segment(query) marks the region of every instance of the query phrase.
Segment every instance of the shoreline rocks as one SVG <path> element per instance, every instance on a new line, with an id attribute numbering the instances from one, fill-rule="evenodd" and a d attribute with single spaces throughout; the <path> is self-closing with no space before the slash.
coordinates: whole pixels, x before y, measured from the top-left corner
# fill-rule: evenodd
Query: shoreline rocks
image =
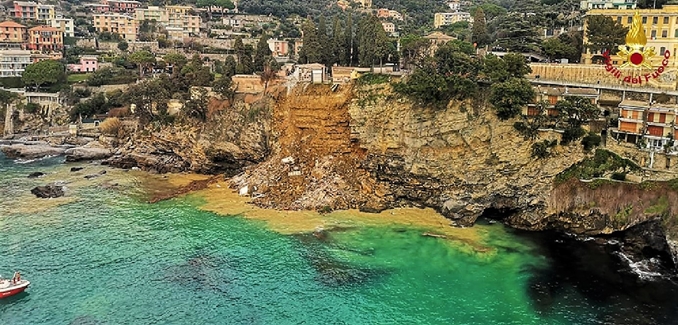
<path id="1" fill-rule="evenodd" d="M 50 146 L 48 143 L 24 144 L 15 144 L 8 146 L 1 146 L 0 149 L 9 159 L 37 159 L 49 156 L 58 156 L 63 154 L 69 146 L 64 147 L 60 146 L 61 147 Z"/>
<path id="2" fill-rule="evenodd" d="M 64 151 L 66 158 L 66 162 L 76 162 L 86 160 L 97 160 L 106 159 L 112 156 L 113 152 L 110 150 L 105 148 L 91 147 L 74 147 L 76 148 L 71 148 Z"/>
<path id="3" fill-rule="evenodd" d="M 64 196 L 64 190 L 62 186 L 52 185 L 48 185 L 44 186 L 38 186 L 32 189 L 30 192 L 39 198 L 56 198 Z"/>

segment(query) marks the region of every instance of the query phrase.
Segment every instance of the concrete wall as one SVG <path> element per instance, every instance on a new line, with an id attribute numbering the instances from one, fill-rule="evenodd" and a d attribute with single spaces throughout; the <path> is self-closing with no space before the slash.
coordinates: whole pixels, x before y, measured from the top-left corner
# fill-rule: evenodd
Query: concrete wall
<path id="1" fill-rule="evenodd" d="M 605 70 L 605 65 L 579 64 L 531 63 L 532 72 L 528 77 L 549 80 L 571 82 L 619 86 L 625 86 L 632 87 L 632 85 L 614 77 L 611 73 Z M 676 80 L 677 70 L 668 68 L 658 79 L 651 79 L 648 84 L 642 84 L 642 86 L 648 86 L 671 90 L 676 90 Z M 639 71 L 635 71 L 631 69 L 623 69 L 624 75 L 639 76 L 653 72 L 648 70 Z"/>

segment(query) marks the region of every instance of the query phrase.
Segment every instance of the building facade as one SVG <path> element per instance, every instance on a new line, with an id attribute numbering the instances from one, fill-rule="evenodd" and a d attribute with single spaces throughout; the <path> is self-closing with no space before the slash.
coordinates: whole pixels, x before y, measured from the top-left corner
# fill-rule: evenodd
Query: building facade
<path id="1" fill-rule="evenodd" d="M 141 5 L 140 1 L 122 0 L 102 0 L 102 4 L 109 6 L 109 10 L 113 12 L 122 13 L 134 13 L 136 9 L 140 7 Z"/>
<path id="2" fill-rule="evenodd" d="M 81 56 L 79 64 L 70 64 L 67 66 L 67 70 L 73 72 L 93 72 L 98 70 L 98 58 L 95 56 Z"/>
<path id="3" fill-rule="evenodd" d="M 30 51 L 26 50 L 2 50 L 0 53 L 0 77 L 4 78 L 7 77 L 21 77 L 23 72 L 28 65 L 32 63 L 31 59 L 31 55 Z"/>
<path id="4" fill-rule="evenodd" d="M 137 40 L 138 30 L 139 29 L 137 21 L 131 17 L 126 15 L 115 13 L 108 13 L 106 14 L 97 14 L 93 15 L 93 19 L 95 30 L 98 32 L 109 32 L 120 35 L 125 40 L 129 42 Z"/>
<path id="5" fill-rule="evenodd" d="M 269 48 L 271 51 L 273 56 L 276 57 L 288 57 L 289 55 L 289 42 L 285 40 L 272 39 L 268 39 L 267 41 Z"/>
<path id="6" fill-rule="evenodd" d="M 56 28 L 49 26 L 38 26 L 28 29 L 28 41 L 27 48 L 30 50 L 44 52 L 50 52 L 61 51 L 63 48 L 63 32 Z"/>
<path id="7" fill-rule="evenodd" d="M 584 0 L 580 2 L 580 6 L 582 10 L 601 9 L 636 9 L 637 4 L 637 0 Z"/>
<path id="8" fill-rule="evenodd" d="M 12 21 L 5 21 L 0 24 L 0 42 L 5 43 L 10 43 L 21 44 L 25 42 L 27 38 L 27 30 L 26 26 L 17 23 Z"/>
<path id="9" fill-rule="evenodd" d="M 644 48 L 654 47 L 655 56 L 651 58 L 653 67 L 660 65 L 665 51 L 670 51 L 672 57 L 668 67 L 676 67 L 678 62 L 675 57 L 678 52 L 678 5 L 670 5 L 666 4 L 662 9 L 597 9 L 589 10 L 586 15 L 588 17 L 598 15 L 610 17 L 624 26 L 630 28 L 635 12 L 639 14 L 642 20 L 642 26 L 648 41 Z M 601 52 L 586 49 L 582 57 L 582 63 L 589 64 L 602 59 Z M 624 59 L 617 55 L 611 55 L 612 64 L 618 65 L 624 63 Z M 585 21 L 584 28 L 584 44 L 588 44 L 587 32 L 586 32 L 588 25 Z"/>
<path id="10" fill-rule="evenodd" d="M 62 31 L 63 35 L 66 37 L 73 37 L 75 36 L 74 32 L 75 32 L 73 19 L 69 18 L 60 17 L 56 17 L 56 18 L 48 20 L 49 25 Z"/>
<path id="11" fill-rule="evenodd" d="M 434 18 L 434 27 L 439 28 L 442 26 L 451 25 L 455 23 L 464 21 L 468 22 L 472 22 L 472 18 L 469 12 L 452 12 L 450 13 L 435 13 Z"/>
<path id="12" fill-rule="evenodd" d="M 670 104 L 662 104 L 654 102 L 647 102 L 628 100 L 624 100 L 619 105 L 619 111 L 618 126 L 616 130 L 613 130 L 613 137 L 619 140 L 634 143 L 640 143 L 643 148 L 654 150 L 665 150 L 668 145 L 675 139 L 678 134 L 678 126 L 676 126 L 676 117 L 678 114 L 678 106 Z M 673 147 L 668 149 L 675 150 Z"/>

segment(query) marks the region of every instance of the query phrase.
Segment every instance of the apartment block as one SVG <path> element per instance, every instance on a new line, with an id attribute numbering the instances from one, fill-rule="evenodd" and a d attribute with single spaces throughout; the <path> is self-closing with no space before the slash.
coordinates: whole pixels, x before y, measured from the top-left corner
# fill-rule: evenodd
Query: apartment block
<path id="1" fill-rule="evenodd" d="M 12 21 L 5 21 L 0 23 L 0 42 L 5 43 L 15 43 L 19 44 L 24 43 L 27 38 L 27 30 L 26 26 L 17 23 Z"/>
<path id="2" fill-rule="evenodd" d="M 599 15 L 610 17 L 624 26 L 630 29 L 634 15 L 637 11 L 641 18 L 642 28 L 645 33 L 647 40 L 646 48 L 654 48 L 655 56 L 650 58 L 653 66 L 657 66 L 661 64 L 665 51 L 670 51 L 672 57 L 669 63 L 669 67 L 673 67 L 678 66 L 678 62 L 674 59 L 678 52 L 678 5 L 672 4 L 665 4 L 662 9 L 595 9 L 589 10 L 586 14 L 587 17 Z M 582 63 L 587 64 L 593 63 L 594 59 L 600 60 L 602 57 L 600 52 L 587 49 L 582 55 Z M 619 65 L 624 64 L 624 59 L 616 55 L 611 55 L 612 64 Z M 584 44 L 588 44 L 587 31 L 588 26 L 585 22 L 584 29 Z"/>
<path id="3" fill-rule="evenodd" d="M 120 13 L 134 13 L 136 9 L 141 7 L 141 3 L 139 1 L 125 0 L 103 0 L 101 3 L 108 6 L 110 11 Z"/>
<path id="4" fill-rule="evenodd" d="M 637 4 L 637 0 L 584 0 L 580 2 L 580 6 L 582 10 L 601 9 L 636 9 Z"/>
<path id="5" fill-rule="evenodd" d="M 75 31 L 74 26 L 74 20 L 70 18 L 57 17 L 55 18 L 47 21 L 50 26 L 58 29 L 62 31 L 64 36 L 67 37 L 73 37 L 75 36 L 74 31 Z"/>
<path id="6" fill-rule="evenodd" d="M 36 51 L 47 52 L 61 51 L 63 48 L 63 32 L 56 28 L 49 26 L 39 26 L 28 29 L 28 38 L 27 49 Z"/>
<path id="7" fill-rule="evenodd" d="M 451 25 L 455 23 L 464 21 L 468 22 L 472 22 L 472 18 L 469 12 L 452 12 L 450 13 L 435 13 L 434 18 L 434 27 L 439 28 L 442 26 Z"/>
<path id="8" fill-rule="evenodd" d="M 98 32 L 109 32 L 120 35 L 125 41 L 136 41 L 138 33 L 138 22 L 130 16 L 117 13 L 109 13 L 105 14 L 99 14 L 93 15 L 93 19 L 95 30 Z"/>
<path id="9" fill-rule="evenodd" d="M 628 100 L 624 100 L 619 105 L 619 114 L 617 130 L 613 130 L 613 136 L 620 140 L 634 143 L 643 140 L 645 144 L 645 148 L 655 150 L 663 150 L 665 145 L 678 136 L 678 129 L 675 125 L 678 112 L 678 106 L 670 104 L 662 104 L 654 102 L 648 102 Z"/>
<path id="10" fill-rule="evenodd" d="M 55 17 L 55 8 L 53 5 L 49 5 L 39 4 L 35 2 L 29 1 L 13 1 L 13 7 L 10 7 L 9 12 L 12 17 L 20 19 L 31 20 L 41 20 L 46 21 Z"/>
<path id="11" fill-rule="evenodd" d="M 267 43 L 274 57 L 288 57 L 289 55 L 289 42 L 285 40 L 271 39 L 267 39 Z"/>
<path id="12" fill-rule="evenodd" d="M 4 78 L 7 77 L 20 77 L 24 71 L 27 66 L 32 63 L 31 58 L 31 52 L 27 50 L 2 50 L 0 53 L 0 77 Z"/>
<path id="13" fill-rule="evenodd" d="M 188 6 L 171 6 L 163 7 L 151 6 L 145 9 L 138 9 L 135 13 L 135 18 L 139 23 L 146 20 L 151 21 L 155 21 L 166 28 L 170 39 L 181 39 L 199 34 L 200 30 L 201 18 L 195 15 L 190 15 L 192 7 Z"/>

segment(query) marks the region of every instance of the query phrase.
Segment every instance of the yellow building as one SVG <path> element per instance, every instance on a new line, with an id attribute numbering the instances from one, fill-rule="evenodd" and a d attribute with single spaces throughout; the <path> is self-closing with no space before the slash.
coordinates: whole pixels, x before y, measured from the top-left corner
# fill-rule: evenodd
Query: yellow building
<path id="1" fill-rule="evenodd" d="M 109 13 L 105 14 L 97 14 L 93 15 L 94 27 L 97 32 L 109 32 L 117 34 L 127 41 L 136 41 L 138 32 L 138 22 L 131 17 L 126 15 L 114 13 Z"/>
<path id="2" fill-rule="evenodd" d="M 145 9 L 137 9 L 135 13 L 135 19 L 140 23 L 146 20 L 149 21 L 154 21 L 165 27 L 170 39 L 177 39 L 181 40 L 184 38 L 199 34 L 200 30 L 201 18 L 195 15 L 190 15 L 192 8 L 189 6 L 184 6 L 176 5 L 163 7 L 151 6 Z"/>
<path id="3" fill-rule="evenodd" d="M 472 22 L 472 18 L 469 12 L 453 12 L 449 13 L 434 13 L 434 27 L 439 28 L 442 26 L 451 25 L 458 22 L 464 21 L 468 22 Z"/>
<path id="4" fill-rule="evenodd" d="M 586 17 L 601 15 L 610 17 L 624 26 L 630 28 L 633 21 L 633 17 L 636 12 L 640 15 L 643 29 L 647 40 L 646 48 L 654 48 L 655 55 L 651 58 L 652 66 L 659 66 L 664 58 L 663 55 L 665 51 L 670 51 L 671 57 L 668 67 L 676 67 L 678 63 L 675 58 L 678 53 L 678 4 L 667 4 L 661 9 L 594 9 L 590 10 L 586 13 Z M 592 51 L 587 49 L 582 56 L 582 63 L 587 64 L 593 63 L 594 59 L 602 59 L 601 53 L 597 51 Z M 624 63 L 625 59 L 617 55 L 611 56 L 612 64 L 616 65 L 620 65 Z M 585 22 L 584 29 L 584 44 L 589 43 L 586 34 L 587 25 Z"/>

